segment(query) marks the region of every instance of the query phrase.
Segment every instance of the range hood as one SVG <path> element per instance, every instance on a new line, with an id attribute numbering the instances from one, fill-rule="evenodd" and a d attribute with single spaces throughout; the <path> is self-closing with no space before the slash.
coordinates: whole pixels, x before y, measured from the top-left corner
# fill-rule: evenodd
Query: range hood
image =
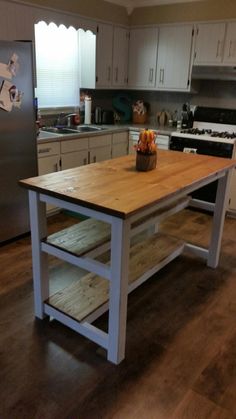
<path id="1" fill-rule="evenodd" d="M 192 69 L 192 79 L 219 80 L 236 80 L 236 67 L 220 66 L 193 66 Z"/>

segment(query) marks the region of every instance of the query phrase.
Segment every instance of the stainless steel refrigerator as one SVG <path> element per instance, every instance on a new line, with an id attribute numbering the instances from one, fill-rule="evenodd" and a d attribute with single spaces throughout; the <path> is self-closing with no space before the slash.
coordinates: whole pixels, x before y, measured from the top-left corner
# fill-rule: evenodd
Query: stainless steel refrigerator
<path id="1" fill-rule="evenodd" d="M 28 197 L 26 191 L 17 184 L 19 180 L 37 175 L 37 154 L 34 99 L 32 45 L 30 42 L 16 42 L 0 41 L 0 244 L 22 235 L 30 230 L 29 223 Z"/>

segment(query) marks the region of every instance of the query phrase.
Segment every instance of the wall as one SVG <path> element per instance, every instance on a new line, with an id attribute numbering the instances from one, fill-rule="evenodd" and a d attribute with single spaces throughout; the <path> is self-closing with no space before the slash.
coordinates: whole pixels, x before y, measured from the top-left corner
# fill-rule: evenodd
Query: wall
<path id="1" fill-rule="evenodd" d="M 150 24 L 165 23 L 197 21 L 211 20 L 236 19 L 236 0 L 206 0 L 192 3 L 181 3 L 169 5 L 138 8 L 134 10 L 130 17 L 130 25 L 141 25 Z"/>
<path id="2" fill-rule="evenodd" d="M 117 24 L 122 24 L 126 25 L 130 22 L 125 8 L 120 6 L 109 3 L 102 0 L 71 0 L 67 1 L 63 0 L 28 0 L 27 3 L 31 3 L 33 4 L 56 9 L 69 12 L 96 19 L 99 19 L 116 23 Z M 24 3 L 24 1 L 18 0 L 19 3 Z"/>

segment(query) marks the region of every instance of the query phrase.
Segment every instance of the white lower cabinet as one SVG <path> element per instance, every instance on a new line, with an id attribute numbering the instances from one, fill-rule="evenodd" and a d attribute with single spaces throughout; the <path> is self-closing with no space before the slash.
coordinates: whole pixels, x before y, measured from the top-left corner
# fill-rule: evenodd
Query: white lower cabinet
<path id="1" fill-rule="evenodd" d="M 56 172 L 60 170 L 60 143 L 58 142 L 51 142 L 53 143 L 48 143 L 40 144 L 37 146 L 38 154 L 38 175 L 48 174 L 54 172 Z M 47 205 L 47 212 L 52 212 L 56 210 L 56 207 L 52 205 Z"/>
<path id="2" fill-rule="evenodd" d="M 82 150 L 80 151 L 72 152 L 64 154 L 61 155 L 61 170 L 64 170 L 80 166 L 88 164 L 88 151 L 86 150 Z"/>
<path id="3" fill-rule="evenodd" d="M 112 134 L 109 134 L 105 135 L 97 136 L 89 138 L 89 163 L 93 163 L 100 162 L 106 160 L 111 159 L 111 150 L 112 138 Z"/>
<path id="4" fill-rule="evenodd" d="M 88 164 L 88 138 L 77 138 L 79 139 L 74 139 L 62 141 L 61 144 L 61 170 L 63 170 L 72 168 Z"/>
<path id="5" fill-rule="evenodd" d="M 128 132 L 120 132 L 122 133 L 117 133 L 113 134 L 112 141 L 112 158 L 120 157 L 128 154 Z"/>

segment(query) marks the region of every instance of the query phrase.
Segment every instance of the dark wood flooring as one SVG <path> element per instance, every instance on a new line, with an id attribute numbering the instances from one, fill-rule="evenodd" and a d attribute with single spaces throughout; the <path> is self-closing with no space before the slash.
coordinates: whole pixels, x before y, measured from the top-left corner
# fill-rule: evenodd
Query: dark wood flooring
<path id="1" fill-rule="evenodd" d="M 129 296 L 126 355 L 125 360 L 118 366 L 108 363 L 99 347 L 55 321 L 39 321 L 34 320 L 30 238 L 25 238 L 0 248 L 0 419 L 194 419 L 236 419 L 236 219 L 226 218 L 222 249 L 219 267 L 215 270 L 206 267 L 202 260 L 184 255 L 178 258 L 140 287 Z M 211 221 L 211 215 L 185 210 L 166 221 L 161 228 L 193 242 L 208 245 Z M 51 258 L 50 276 L 52 290 L 62 286 L 70 275 L 74 280 L 79 274 L 75 268 Z M 61 214 L 50 218 L 49 229 L 53 232 L 76 221 Z M 106 327 L 107 318 L 105 314 L 97 322 L 100 327 Z"/>

